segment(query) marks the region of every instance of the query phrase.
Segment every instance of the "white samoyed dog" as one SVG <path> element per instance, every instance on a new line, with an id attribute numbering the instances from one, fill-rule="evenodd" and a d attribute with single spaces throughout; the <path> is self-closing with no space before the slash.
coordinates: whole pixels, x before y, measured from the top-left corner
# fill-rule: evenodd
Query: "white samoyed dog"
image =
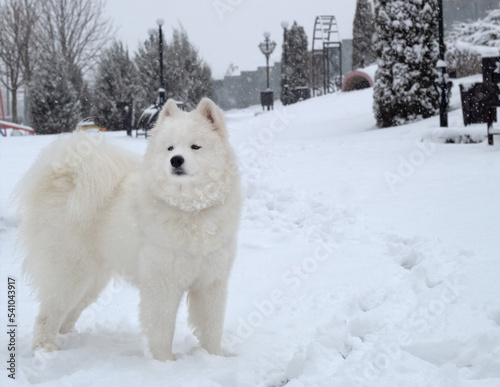
<path id="1" fill-rule="evenodd" d="M 35 289 L 41 306 L 34 327 L 33 349 L 58 350 L 57 335 L 72 331 L 82 311 L 97 299 L 113 274 L 120 274 L 140 289 L 140 321 L 154 359 L 173 360 L 172 346 L 177 310 L 184 292 L 188 292 L 189 320 L 200 343 L 210 354 L 222 355 L 221 345 L 228 279 L 236 252 L 237 232 L 242 202 L 239 177 L 234 154 L 229 142 L 223 112 L 210 100 L 205 97 L 194 111 L 188 113 L 178 109 L 174 101 L 169 100 L 161 111 L 142 161 L 132 153 L 108 143 L 101 137 L 78 131 L 61 137 L 44 150 L 18 186 L 19 207 L 21 218 L 20 241 L 26 252 L 23 268 Z"/>

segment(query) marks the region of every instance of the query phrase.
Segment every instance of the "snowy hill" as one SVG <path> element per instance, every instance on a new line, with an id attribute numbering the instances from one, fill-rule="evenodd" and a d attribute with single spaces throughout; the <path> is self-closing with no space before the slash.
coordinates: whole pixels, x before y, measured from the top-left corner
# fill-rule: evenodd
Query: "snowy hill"
<path id="1" fill-rule="evenodd" d="M 181 307 L 174 344 L 177 362 L 159 363 L 146 353 L 138 322 L 138 292 L 122 281 L 114 281 L 77 322 L 77 331 L 61 338 L 64 350 L 56 353 L 32 355 L 30 349 L 33 324 L 37 306 L 20 274 L 20 264 L 15 247 L 17 224 L 10 195 L 13 187 L 43 147 L 55 138 L 50 136 L 0 138 L 0 245 L 2 325 L 7 327 L 7 277 L 16 277 L 17 294 L 16 381 L 9 380 L 4 366 L 0 375 L 0 385 L 87 386 L 347 386 L 500 386 L 500 204 L 500 146 L 489 147 L 486 142 L 475 144 L 444 144 L 445 138 L 462 134 L 485 135 L 485 125 L 464 129 L 460 109 L 449 113 L 450 130 L 441 131 L 438 117 L 396 128 L 376 130 L 372 110 L 372 88 L 359 91 L 329 95 L 261 114 L 259 107 L 227 112 L 231 138 L 240 159 L 246 198 L 241 226 L 237 259 L 231 276 L 223 347 L 228 357 L 214 358 L 201 349 L 186 322 L 186 307 Z M 124 133 L 107 133 L 108 140 L 140 153 L 145 150 L 145 139 L 127 138 Z M 8 335 L 0 335 L 1 361 L 6 365 Z M 451 107 L 459 107 L 457 81 Z"/>

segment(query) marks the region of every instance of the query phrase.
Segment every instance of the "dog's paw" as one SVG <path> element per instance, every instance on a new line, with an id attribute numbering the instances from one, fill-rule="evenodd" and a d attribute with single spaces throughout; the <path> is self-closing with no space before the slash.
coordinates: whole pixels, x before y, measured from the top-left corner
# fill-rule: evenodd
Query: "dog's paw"
<path id="1" fill-rule="evenodd" d="M 216 347 L 204 347 L 210 355 L 212 355 L 224 357 L 225 355 L 222 350 L 220 346 Z"/>
<path id="2" fill-rule="evenodd" d="M 63 335 L 66 334 L 70 333 L 75 331 L 75 326 L 74 324 L 70 326 L 64 326 L 66 325 L 61 326 L 60 331 L 59 329 L 59 334 Z"/>
<path id="3" fill-rule="evenodd" d="M 156 360 L 164 362 L 167 361 L 174 361 L 176 360 L 176 356 L 172 353 L 168 353 L 165 351 L 154 351 L 153 353 L 152 351 L 153 358 Z"/>
<path id="4" fill-rule="evenodd" d="M 55 343 L 54 342 L 46 341 L 38 340 L 40 341 L 35 341 L 33 344 L 33 351 L 36 351 L 40 350 L 46 352 L 51 352 L 60 350 L 59 346 Z"/>
<path id="5" fill-rule="evenodd" d="M 222 350 L 223 354 L 222 356 L 227 357 L 235 357 L 238 355 L 234 352 L 232 352 L 228 350 L 223 348 Z"/>

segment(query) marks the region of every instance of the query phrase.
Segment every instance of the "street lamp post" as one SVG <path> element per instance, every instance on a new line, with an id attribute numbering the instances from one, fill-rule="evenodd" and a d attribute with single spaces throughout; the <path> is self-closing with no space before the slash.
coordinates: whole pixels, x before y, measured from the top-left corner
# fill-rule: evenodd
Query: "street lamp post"
<path id="1" fill-rule="evenodd" d="M 159 59 L 160 71 L 159 94 L 159 107 L 162 107 L 166 101 L 166 95 L 164 86 L 163 67 L 163 41 L 162 26 L 164 23 L 164 19 L 159 18 L 156 22 L 159 27 Z M 147 31 L 152 38 L 156 31 L 152 28 Z"/>
<path id="2" fill-rule="evenodd" d="M 284 63 L 282 67 L 283 69 L 283 75 L 284 83 L 283 81 L 284 93 L 284 102 L 283 100 L 284 105 L 288 105 L 289 103 L 289 96 L 288 73 L 288 67 L 287 69 L 288 61 L 288 47 L 287 34 L 288 22 L 284 21 L 281 24 L 281 25 L 284 31 L 284 35 L 283 40 L 284 38 L 283 48 L 284 52 L 283 53 L 283 61 Z"/>
<path id="3" fill-rule="evenodd" d="M 164 23 L 164 19 L 160 18 L 156 21 L 159 27 L 159 51 L 160 71 L 160 88 L 164 89 L 163 70 L 163 43 L 162 26 Z"/>
<path id="4" fill-rule="evenodd" d="M 166 101 L 166 92 L 164 87 L 163 66 L 163 41 L 162 26 L 165 21 L 160 18 L 155 21 L 159 27 L 159 77 L 160 79 L 158 93 L 158 99 L 153 104 L 143 111 L 137 123 L 136 130 L 136 137 L 143 134 L 147 139 L 149 130 L 152 128 L 157 119 L 162 108 Z M 156 33 L 155 29 L 151 28 L 147 30 L 151 40 L 151 46 L 153 46 L 154 38 Z"/>
<path id="5" fill-rule="evenodd" d="M 269 79 L 269 57 L 272 53 L 273 52 L 275 47 L 276 47 L 276 43 L 273 41 L 269 40 L 270 35 L 269 31 L 264 33 L 265 40 L 259 44 L 259 47 L 261 51 L 265 56 L 266 57 L 267 79 L 267 90 L 271 89 L 270 88 Z"/>
<path id="6" fill-rule="evenodd" d="M 438 79 L 435 85 L 438 91 L 440 99 L 439 107 L 440 111 L 440 127 L 448 127 L 448 117 L 447 113 L 448 107 L 448 97 L 452 84 L 452 82 L 448 80 L 448 76 L 446 72 L 446 63 L 444 60 L 445 51 L 444 38 L 443 13 L 443 0 L 438 0 L 438 13 L 439 35 L 439 59 L 437 65 L 439 74 Z"/>
<path id="7" fill-rule="evenodd" d="M 275 42 L 269 40 L 270 35 L 269 31 L 264 33 L 265 40 L 259 44 L 259 48 L 266 58 L 267 87 L 266 90 L 261 92 L 261 104 L 263 108 L 267 107 L 267 110 L 270 110 L 274 103 L 274 92 L 270 89 L 269 72 L 269 57 L 273 51 L 276 46 Z"/>

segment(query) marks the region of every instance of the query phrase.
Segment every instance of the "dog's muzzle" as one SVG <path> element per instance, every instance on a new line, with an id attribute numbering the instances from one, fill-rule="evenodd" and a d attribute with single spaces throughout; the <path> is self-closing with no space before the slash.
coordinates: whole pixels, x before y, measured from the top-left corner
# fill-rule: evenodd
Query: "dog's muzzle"
<path id="1" fill-rule="evenodd" d="M 186 174 L 182 166 L 183 165 L 185 160 L 182 156 L 178 155 L 176 156 L 175 156 L 170 159 L 170 163 L 173 169 L 172 168 L 172 173 L 179 176 Z"/>

